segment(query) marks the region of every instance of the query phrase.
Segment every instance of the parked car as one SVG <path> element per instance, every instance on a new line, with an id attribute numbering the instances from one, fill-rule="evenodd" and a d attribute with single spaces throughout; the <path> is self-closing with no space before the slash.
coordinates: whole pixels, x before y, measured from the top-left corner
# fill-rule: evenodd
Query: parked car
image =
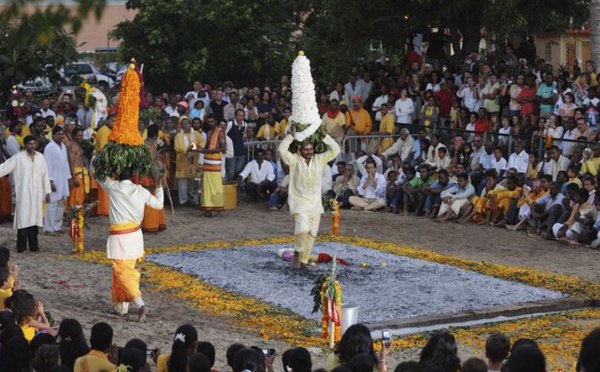
<path id="1" fill-rule="evenodd" d="M 120 84 L 124 75 L 127 70 L 129 65 L 125 64 L 120 66 L 118 62 L 111 62 L 105 64 L 100 71 L 114 80 L 116 85 Z"/>
<path id="2" fill-rule="evenodd" d="M 99 89 L 103 91 L 113 88 L 115 84 L 114 80 L 108 76 L 99 72 L 91 63 L 85 62 L 75 62 L 66 65 L 59 70 L 60 75 L 72 85 L 79 85 L 84 78 L 92 85 L 98 86 Z"/>
<path id="3" fill-rule="evenodd" d="M 38 77 L 31 79 L 21 83 L 17 84 L 18 89 L 22 91 L 30 89 L 33 93 L 40 94 L 48 94 L 52 92 L 56 87 L 52 85 L 50 79 L 46 77 Z"/>

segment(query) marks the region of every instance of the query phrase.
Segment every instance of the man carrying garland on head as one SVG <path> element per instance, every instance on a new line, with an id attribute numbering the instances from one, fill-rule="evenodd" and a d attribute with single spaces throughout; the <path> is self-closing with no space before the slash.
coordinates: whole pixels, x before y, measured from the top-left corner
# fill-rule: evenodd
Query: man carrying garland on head
<path id="1" fill-rule="evenodd" d="M 101 185 L 108 195 L 109 199 L 109 211 L 110 229 L 107 244 L 107 257 L 113 261 L 113 278 L 112 299 L 117 315 L 127 314 L 129 302 L 133 302 L 139 308 L 138 321 L 144 321 L 148 311 L 143 301 L 139 287 L 140 273 L 135 268 L 136 262 L 144 256 L 144 245 L 143 236 L 140 227 L 143 221 L 145 205 L 157 210 L 162 210 L 164 198 L 161 179 L 158 177 L 153 181 L 156 186 L 155 197 L 142 186 L 134 184 L 131 180 L 133 175 L 130 169 L 125 169 L 119 176 L 119 180 L 106 179 Z"/>
<path id="2" fill-rule="evenodd" d="M 321 215 L 324 211 L 322 204 L 321 181 L 324 167 L 340 153 L 340 147 L 329 135 L 325 135 L 323 142 L 327 147 L 326 153 L 314 154 L 313 144 L 308 141 L 301 142 L 300 154 L 293 154 L 288 150 L 294 139 L 296 132 L 296 127 L 292 126 L 288 134 L 280 143 L 279 152 L 282 160 L 289 165 L 289 189 L 288 204 L 295 221 L 295 242 L 294 267 L 309 271 L 308 262 L 319 227 Z"/>

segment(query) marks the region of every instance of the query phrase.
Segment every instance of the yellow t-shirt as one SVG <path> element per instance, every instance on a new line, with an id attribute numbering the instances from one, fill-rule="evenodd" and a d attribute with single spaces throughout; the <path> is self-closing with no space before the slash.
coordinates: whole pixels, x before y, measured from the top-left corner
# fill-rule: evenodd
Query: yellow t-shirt
<path id="1" fill-rule="evenodd" d="M 77 358 L 74 364 L 73 372 L 102 372 L 107 371 L 111 372 L 115 370 L 116 366 L 111 363 L 108 359 L 107 355 L 101 351 L 95 350 L 91 350 L 87 355 Z"/>
<path id="2" fill-rule="evenodd" d="M 0 311 L 6 310 L 5 309 L 5 303 L 6 299 L 10 297 L 12 294 L 12 290 L 10 289 L 0 289 Z"/>
<path id="3" fill-rule="evenodd" d="M 271 126 L 268 124 L 263 124 L 265 125 L 261 126 L 257 135 L 257 139 L 273 140 L 275 137 L 276 131 L 275 126 Z"/>
<path id="4" fill-rule="evenodd" d="M 167 364 L 169 360 L 170 354 L 162 354 L 158 356 L 156 366 L 157 364 L 157 372 L 169 372 Z"/>
<path id="5" fill-rule="evenodd" d="M 20 326 L 24 334 L 25 339 L 29 342 L 34 338 L 36 332 L 36 328 L 32 327 L 27 324 L 24 324 Z"/>

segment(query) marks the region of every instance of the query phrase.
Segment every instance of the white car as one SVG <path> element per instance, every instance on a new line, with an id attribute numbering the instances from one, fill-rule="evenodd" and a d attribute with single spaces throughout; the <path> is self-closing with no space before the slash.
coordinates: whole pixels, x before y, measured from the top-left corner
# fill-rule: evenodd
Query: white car
<path id="1" fill-rule="evenodd" d="M 108 76 L 100 73 L 91 63 L 85 62 L 74 62 L 66 65 L 58 71 L 66 79 L 70 81 L 73 76 L 78 76 L 87 79 L 91 85 L 97 85 L 100 90 L 103 91 L 113 88 L 115 84 L 114 80 Z"/>

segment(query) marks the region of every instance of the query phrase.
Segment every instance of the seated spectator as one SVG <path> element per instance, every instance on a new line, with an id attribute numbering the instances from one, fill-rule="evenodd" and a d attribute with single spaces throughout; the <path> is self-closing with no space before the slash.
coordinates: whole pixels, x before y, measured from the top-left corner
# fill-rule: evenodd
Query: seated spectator
<path id="1" fill-rule="evenodd" d="M 409 361 L 405 362 L 400 362 L 394 370 L 394 372 L 422 372 L 424 371 L 420 364 L 418 362 L 412 361 Z"/>
<path id="2" fill-rule="evenodd" d="M 360 177 L 364 176 L 367 172 L 366 171 L 366 164 L 369 159 L 373 161 L 375 165 L 377 174 L 383 174 L 383 167 L 381 158 L 377 156 L 371 155 L 359 155 L 361 154 L 365 154 L 361 151 L 357 152 L 357 157 L 355 161 L 356 167 L 357 172 Z"/>
<path id="3" fill-rule="evenodd" d="M 568 183 L 572 183 L 576 184 L 579 188 L 583 187 L 583 185 L 581 181 L 578 177 L 578 171 L 576 166 L 574 165 L 570 165 L 567 169 Z"/>
<path id="4" fill-rule="evenodd" d="M 375 161 L 372 159 L 367 159 L 365 169 L 366 167 L 366 172 L 362 177 L 358 189 L 358 196 L 352 196 L 348 198 L 353 210 L 375 210 L 383 208 L 386 204 L 385 200 L 386 182 L 384 176 L 376 171 Z"/>
<path id="5" fill-rule="evenodd" d="M 266 141 L 264 140 L 271 141 L 276 138 L 276 126 L 275 128 L 276 120 L 275 115 L 270 112 L 267 116 L 266 121 L 260 128 L 256 137 L 257 140 L 262 141 Z"/>
<path id="6" fill-rule="evenodd" d="M 371 372 L 375 370 L 376 361 L 374 357 L 368 353 L 361 353 L 352 357 L 347 364 L 347 367 L 353 372 Z"/>
<path id="7" fill-rule="evenodd" d="M 40 346 L 35 352 L 32 361 L 31 365 L 36 372 L 59 372 L 64 371 L 64 366 L 60 357 L 60 353 L 59 349 L 57 345 L 50 345 L 46 344 Z"/>
<path id="8" fill-rule="evenodd" d="M 350 164 L 345 165 L 343 174 L 339 175 L 336 179 L 334 183 L 333 190 L 334 196 L 338 202 L 340 208 L 347 209 L 351 208 L 351 205 L 349 199 L 352 196 L 358 195 L 358 187 L 360 183 L 360 179 L 354 174 L 354 166 Z"/>
<path id="9" fill-rule="evenodd" d="M 479 358 L 468 358 L 463 364 L 462 368 L 462 372 L 488 372 L 488 370 L 487 365 L 485 361 Z"/>
<path id="10" fill-rule="evenodd" d="M 15 316 L 16 324 L 22 329 L 26 339 L 29 343 L 38 331 L 46 331 L 52 335 L 56 335 L 56 329 L 51 327 L 45 314 L 43 304 L 40 302 L 36 302 L 33 295 L 23 290 L 15 291 L 11 297 L 12 303 L 11 309 Z"/>
<path id="11" fill-rule="evenodd" d="M 397 182 L 398 176 L 398 172 L 391 170 L 393 171 L 387 172 L 386 197 L 386 205 L 388 209 L 388 212 L 394 212 L 398 213 L 398 207 L 400 195 L 400 186 Z"/>
<path id="12" fill-rule="evenodd" d="M 286 175 L 278 182 L 277 187 L 274 192 L 269 195 L 269 210 L 274 211 L 280 210 L 287 203 L 289 182 L 289 166 L 284 163 L 280 165 Z"/>
<path id="13" fill-rule="evenodd" d="M 6 267 L 0 267 L 0 311 L 5 310 L 5 302 L 12 294 L 11 286 L 10 281 L 10 270 Z"/>
<path id="14" fill-rule="evenodd" d="M 71 371 L 73 370 L 74 364 L 76 359 L 89 353 L 89 349 L 84 336 L 83 330 L 80 323 L 74 319 L 64 319 L 60 324 L 57 337 L 58 338 L 60 354 L 61 365 Z"/>
<path id="15" fill-rule="evenodd" d="M 492 190 L 487 191 L 486 195 L 481 202 L 481 209 L 483 213 L 473 215 L 472 219 L 479 222 L 480 225 L 488 225 L 492 223 L 492 221 L 501 221 L 504 217 L 504 215 L 512 205 L 513 201 L 521 196 L 521 188 L 519 188 L 516 177 L 511 176 L 506 178 L 506 187 L 502 188 L 496 187 Z"/>
<path id="16" fill-rule="evenodd" d="M 212 365 L 209 359 L 205 354 L 199 352 L 190 357 L 188 365 L 187 372 L 211 372 Z"/>
<path id="17" fill-rule="evenodd" d="M 498 177 L 498 179 L 502 179 L 507 168 L 507 163 L 506 159 L 502 156 L 504 150 L 500 147 L 495 147 L 493 151 L 493 158 L 491 162 L 491 168 L 495 170 Z M 487 170 L 485 171 L 490 170 L 490 169 L 485 169 Z"/>
<path id="18" fill-rule="evenodd" d="M 467 205 L 462 217 L 457 222 L 461 224 L 465 224 L 471 221 L 480 222 L 484 220 L 487 213 L 487 209 L 490 208 L 490 199 L 486 197 L 490 191 L 499 189 L 503 190 L 505 188 L 499 184 L 498 185 L 496 170 L 491 170 L 485 173 L 485 186 L 481 191 L 479 196 L 474 196 L 469 204 Z M 489 213 L 494 212 L 490 209 Z"/>
<path id="19" fill-rule="evenodd" d="M 446 331 L 441 331 L 433 334 L 421 351 L 419 363 L 425 370 L 436 368 L 439 368 L 439 370 L 448 372 L 453 371 L 460 371 L 461 367 L 461 364 L 457 354 L 457 346 L 455 337 Z"/>
<path id="20" fill-rule="evenodd" d="M 552 227 L 564 213 L 564 209 L 563 202 L 564 196 L 560 193 L 561 187 L 558 183 L 552 183 L 549 190 L 549 193 L 536 200 L 531 207 L 531 218 L 535 234 L 546 238 L 550 236 Z M 516 226 L 510 229 L 518 230 L 524 226 Z"/>
<path id="21" fill-rule="evenodd" d="M 275 182 L 275 174 L 271 163 L 265 160 L 265 154 L 264 150 L 260 148 L 256 150 L 256 159 L 248 162 L 239 176 L 238 179 L 239 184 L 245 185 L 247 195 L 256 201 L 265 199 L 274 191 L 277 186 Z M 249 176 L 250 178 L 246 181 Z"/>
<path id="22" fill-rule="evenodd" d="M 384 343 L 381 352 L 381 360 L 378 359 L 373 348 L 373 342 L 369 328 L 362 324 L 356 324 L 349 327 L 343 335 L 341 340 L 336 346 L 334 352 L 329 355 L 327 361 L 327 371 L 331 371 L 340 366 L 347 366 L 352 358 L 362 353 L 367 353 L 372 357 L 378 367 L 378 371 L 386 370 L 385 358 L 392 348 Z"/>
<path id="23" fill-rule="evenodd" d="M 11 296 L 14 290 L 19 289 L 18 271 L 18 267 L 14 264 L 11 258 L 10 250 L 6 247 L 0 245 L 0 267 L 8 268 L 9 272 L 9 282 L 10 288 L 6 289 L 6 293 Z M 4 303 L 3 300 L 0 304 L 0 310 L 4 309 L 3 308 Z"/>
<path id="24" fill-rule="evenodd" d="M 332 189 L 333 180 L 331 168 L 329 165 L 325 165 L 323 169 L 321 180 L 321 189 L 322 195 L 326 195 L 329 194 Z"/>
<path id="25" fill-rule="evenodd" d="M 491 372 L 494 371 L 500 371 L 505 360 L 508 357 L 510 349 L 510 340 L 503 334 L 499 332 L 494 332 L 487 338 L 485 346 L 485 350 L 487 361 L 487 370 Z"/>
<path id="26" fill-rule="evenodd" d="M 22 336 L 15 336 L 11 337 L 2 343 L 2 347 L 0 349 L 0 366 L 2 366 L 2 371 L 13 372 L 26 372 L 31 371 L 31 359 L 32 359 L 28 341 Z"/>
<path id="27" fill-rule="evenodd" d="M 450 188 L 456 185 L 456 183 L 450 183 L 448 170 L 442 169 L 437 174 L 437 181 L 430 186 L 426 186 L 424 190 L 425 198 L 424 211 L 428 218 L 432 219 L 437 217 L 442 201 L 441 193 Z"/>
<path id="28" fill-rule="evenodd" d="M 409 130 L 406 128 L 402 128 L 400 131 L 400 136 L 398 140 L 392 145 L 380 154 L 384 157 L 396 154 L 400 156 L 401 163 L 408 162 L 412 161 L 413 157 L 413 149 L 415 141 L 410 134 Z"/>
<path id="29" fill-rule="evenodd" d="M 189 361 L 189 359 L 196 351 L 196 347 L 198 339 L 198 334 L 196 328 L 189 324 L 185 324 L 177 328 L 173 342 L 170 354 L 165 354 L 158 356 L 157 363 L 157 372 L 185 371 Z"/>
<path id="30" fill-rule="evenodd" d="M 145 370 L 147 364 L 146 362 L 147 356 L 145 352 L 137 348 L 124 348 L 121 352 L 118 363 L 119 368 L 126 367 L 128 372 L 141 372 Z"/>
<path id="31" fill-rule="evenodd" d="M 448 169 L 448 166 L 449 168 L 451 162 L 451 158 L 447 155 L 447 148 L 445 147 L 440 147 L 437 151 L 437 155 L 433 160 L 432 162 L 427 161 L 426 164 L 430 166 L 431 170 L 438 171 L 442 169 Z"/>
<path id="32" fill-rule="evenodd" d="M 215 362 L 216 355 L 216 351 L 213 344 L 209 342 L 204 341 L 202 342 L 198 342 L 197 348 L 196 349 L 197 353 L 201 353 L 207 357 L 210 363 L 210 371 L 214 372 L 218 372 L 218 370 L 213 370 L 212 367 L 214 366 Z"/>
<path id="33" fill-rule="evenodd" d="M 557 179 L 558 172 L 562 171 L 566 171 L 570 164 L 570 160 L 562 154 L 558 146 L 555 145 L 549 148 L 551 161 L 550 172 L 546 174 L 553 176 L 552 177 L 552 181 L 556 181 Z"/>
<path id="34" fill-rule="evenodd" d="M 547 193 L 542 187 L 542 182 L 538 179 L 534 179 L 531 184 L 531 187 L 527 186 L 523 186 L 523 193 L 517 203 L 517 207 L 518 211 L 517 218 L 518 222 L 515 226 L 517 230 L 526 225 L 529 221 L 532 215 L 532 207 L 536 201 L 546 195 Z"/>
<path id="35" fill-rule="evenodd" d="M 514 147 L 514 151 L 509 157 L 507 165 L 507 168 L 516 168 L 517 173 L 526 174 L 528 169 L 529 161 L 529 155 L 524 149 L 524 143 L 521 141 L 516 141 Z"/>
<path id="36" fill-rule="evenodd" d="M 423 195 L 425 194 L 418 192 L 422 189 L 436 181 L 428 175 L 429 169 L 426 164 L 422 164 L 419 168 L 420 177 L 415 177 L 415 172 L 413 168 L 407 168 L 405 174 L 407 178 L 407 182 L 402 185 L 401 192 L 401 196 L 403 215 L 407 216 L 409 211 L 413 210 L 417 213 L 421 213 L 424 204 Z"/>
<path id="37" fill-rule="evenodd" d="M 502 368 L 502 372 L 546 372 L 546 364 L 544 355 L 537 345 L 529 344 L 524 344 L 514 347 L 510 354 L 510 356 Z"/>
<path id="38" fill-rule="evenodd" d="M 235 356 L 237 352 L 245 348 L 246 347 L 242 344 L 238 343 L 234 343 L 227 348 L 226 353 L 226 357 L 227 365 L 233 369 Z"/>
<path id="39" fill-rule="evenodd" d="M 291 370 L 293 372 L 312 372 L 312 359 L 310 354 L 307 349 L 301 347 L 297 347 L 291 351 L 289 356 L 287 365 Z"/>
<path id="40" fill-rule="evenodd" d="M 113 339 L 113 330 L 111 326 L 103 322 L 94 324 L 91 331 L 90 341 L 91 349 L 87 355 L 77 358 L 74 365 L 74 372 L 95 372 L 112 371 L 116 367 L 109 359 L 107 355 L 111 348 Z"/>
<path id="41" fill-rule="evenodd" d="M 457 176 L 457 185 L 451 187 L 445 190 L 440 193 L 441 203 L 437 220 L 439 222 L 445 222 L 449 220 L 453 220 L 459 218 L 461 208 L 468 204 L 475 194 L 475 190 L 473 186 L 470 182 L 469 177 L 467 173 L 462 173 Z"/>
<path id="42" fill-rule="evenodd" d="M 576 372 L 587 372 L 600 370 L 600 353 L 597 352 L 600 350 L 600 328 L 597 328 L 589 333 L 582 341 L 576 367 Z"/>
<path id="43" fill-rule="evenodd" d="M 233 364 L 233 372 L 241 372 L 245 371 L 254 372 L 262 372 L 266 371 L 266 367 L 265 358 L 263 353 L 260 349 L 250 348 L 243 348 L 236 353 Z"/>
<path id="44" fill-rule="evenodd" d="M 519 174 L 514 181 L 515 188 L 513 189 L 512 181 L 508 180 L 506 190 L 492 192 L 493 203 L 497 205 L 497 210 L 491 226 L 502 228 L 515 222 L 510 212 L 514 209 L 516 212 L 516 205 L 522 194 L 523 186 L 524 176 Z"/>
<path id="45" fill-rule="evenodd" d="M 555 223 L 552 228 L 553 233 L 556 238 L 560 240 L 561 239 L 569 244 L 576 244 L 580 234 L 585 225 L 592 224 L 595 218 L 595 206 L 591 204 L 587 201 L 588 192 L 584 189 L 579 189 L 574 195 L 573 201 L 575 205 L 572 210 L 568 220 L 563 223 Z"/>

